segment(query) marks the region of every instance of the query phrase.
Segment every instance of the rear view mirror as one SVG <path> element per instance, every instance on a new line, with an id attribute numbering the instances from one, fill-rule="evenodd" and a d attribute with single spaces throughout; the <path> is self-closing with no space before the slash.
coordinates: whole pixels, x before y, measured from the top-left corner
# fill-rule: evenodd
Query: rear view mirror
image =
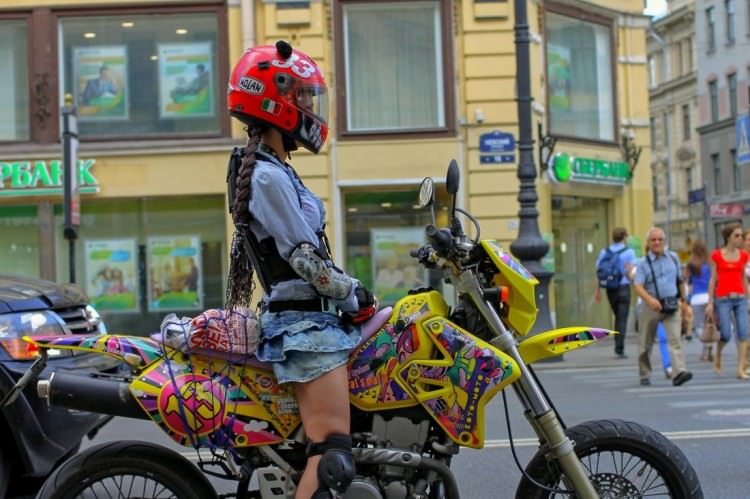
<path id="1" fill-rule="evenodd" d="M 418 207 L 423 208 L 428 207 L 432 205 L 434 201 L 434 180 L 430 177 L 426 177 L 422 182 L 420 187 L 418 199 Z"/>

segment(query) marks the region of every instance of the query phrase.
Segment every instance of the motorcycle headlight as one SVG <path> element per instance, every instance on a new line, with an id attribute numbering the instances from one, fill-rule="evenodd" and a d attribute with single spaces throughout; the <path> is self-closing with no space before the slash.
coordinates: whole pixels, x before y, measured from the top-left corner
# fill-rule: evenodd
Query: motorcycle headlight
<path id="1" fill-rule="evenodd" d="M 0 314 L 0 344 L 13 360 L 32 360 L 39 356 L 39 347 L 22 339 L 25 336 L 67 335 L 72 334 L 57 315 L 50 311 L 34 311 L 32 312 L 22 312 L 6 314 Z M 52 349 L 47 352 L 50 357 L 61 356 L 62 352 L 58 350 Z"/>

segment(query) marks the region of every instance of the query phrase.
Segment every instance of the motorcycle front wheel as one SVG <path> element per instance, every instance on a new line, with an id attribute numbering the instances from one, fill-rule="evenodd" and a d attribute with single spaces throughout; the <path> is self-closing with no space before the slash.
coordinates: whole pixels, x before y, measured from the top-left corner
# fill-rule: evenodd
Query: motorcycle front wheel
<path id="1" fill-rule="evenodd" d="M 160 499 L 165 498 L 188 499 L 209 499 L 217 497 L 215 490 L 202 472 L 192 463 L 180 454 L 161 446 L 146 442 L 125 441 L 106 443 L 89 448 L 67 460 L 49 477 L 37 495 L 37 499 L 96 499 L 108 497 L 126 499 Z"/>
<path id="2" fill-rule="evenodd" d="M 623 498 L 644 497 L 684 499 L 702 499 L 703 495 L 697 474 L 681 450 L 659 432 L 638 423 L 614 419 L 586 422 L 566 429 L 566 434 L 575 443 L 575 451 L 587 471 L 596 490 L 601 498 Z M 550 449 L 543 445 L 527 465 L 526 472 L 534 481 L 560 492 L 554 492 L 540 488 L 525 477 L 520 481 L 516 495 L 517 499 L 567 498 L 576 496 L 562 491 L 568 488 L 564 479 L 564 474 L 557 464 L 546 457 Z"/>

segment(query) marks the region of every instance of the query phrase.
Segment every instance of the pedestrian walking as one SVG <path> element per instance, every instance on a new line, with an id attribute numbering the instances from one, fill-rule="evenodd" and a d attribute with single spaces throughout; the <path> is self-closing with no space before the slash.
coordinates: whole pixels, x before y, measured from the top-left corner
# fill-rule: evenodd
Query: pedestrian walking
<path id="1" fill-rule="evenodd" d="M 640 381 L 642 385 L 651 385 L 650 378 L 652 371 L 650 357 L 659 321 L 663 322 L 668 341 L 668 346 L 673 372 L 672 382 L 674 386 L 679 386 L 692 379 L 692 373 L 686 369 L 684 353 L 681 336 L 681 318 L 678 310 L 688 306 L 682 295 L 680 264 L 675 254 L 665 250 L 665 240 L 664 231 L 657 227 L 651 227 L 646 236 L 648 251 L 645 257 L 637 266 L 633 285 L 636 292 L 643 301 L 639 315 L 638 361 Z"/>
<path id="2" fill-rule="evenodd" d="M 744 243 L 742 227 L 737 223 L 730 223 L 722 229 L 722 235 L 724 239 L 724 247 L 714 250 L 711 255 L 711 275 L 708 292 L 709 296 L 705 312 L 707 316 L 712 316 L 716 312 L 720 335 L 714 360 L 714 369 L 717 374 L 721 374 L 722 370 L 721 356 L 723 349 L 730 340 L 733 324 L 736 337 L 738 353 L 736 375 L 738 379 L 750 379 L 744 372 L 748 334 L 748 304 L 747 300 L 748 280 L 745 273 L 745 269 L 749 258 L 748 254 L 744 249 Z"/>
<path id="3" fill-rule="evenodd" d="M 706 245 L 702 240 L 696 240 L 692 245 L 690 258 L 685 268 L 685 279 L 688 285 L 688 298 L 693 318 L 693 335 L 700 339 L 703 339 L 703 330 L 706 319 L 705 311 L 708 300 L 708 289 L 711 273 L 710 267 L 708 261 L 708 253 Z M 713 344 L 709 343 L 704 343 L 700 360 L 713 362 Z"/>
<path id="4" fill-rule="evenodd" d="M 606 248 L 602 249 L 596 261 L 597 275 L 597 285 L 594 298 L 596 303 L 601 303 L 601 288 L 606 289 L 608 302 L 615 318 L 615 329 L 619 334 L 615 336 L 615 357 L 621 359 L 627 358 L 624 347 L 627 328 L 627 322 L 631 301 L 631 292 L 629 275 L 636 262 L 635 252 L 624 243 L 628 235 L 626 228 L 618 227 L 612 231 L 612 243 Z"/>

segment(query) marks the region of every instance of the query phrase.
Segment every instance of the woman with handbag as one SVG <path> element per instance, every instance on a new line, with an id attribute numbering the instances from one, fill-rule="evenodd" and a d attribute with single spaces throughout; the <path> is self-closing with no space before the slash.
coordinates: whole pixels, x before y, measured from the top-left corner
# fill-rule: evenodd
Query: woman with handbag
<path id="1" fill-rule="evenodd" d="M 712 316 L 706 320 L 705 311 L 708 300 L 708 288 L 711 275 L 711 271 L 708 261 L 707 247 L 703 241 L 697 240 L 692 245 L 690 258 L 686 268 L 686 280 L 688 284 L 688 294 L 689 304 L 692 311 L 694 334 L 703 342 L 703 350 L 700 360 L 710 362 L 714 361 L 713 352 L 713 344 L 718 341 L 718 334 Z M 704 327 L 704 322 L 709 328 Z"/>
<path id="2" fill-rule="evenodd" d="M 720 339 L 717 344 L 717 349 L 714 359 L 714 369 L 717 374 L 721 374 L 721 354 L 724 347 L 731 340 L 732 322 L 735 327 L 738 352 L 737 368 L 736 373 L 738 379 L 750 379 L 744 372 L 748 334 L 748 304 L 747 300 L 748 280 L 745 274 L 745 267 L 750 258 L 744 248 L 743 230 L 739 223 L 730 223 L 722 229 L 722 235 L 725 243 L 724 247 L 713 251 L 711 255 L 711 275 L 708 291 L 709 297 L 705 312 L 708 317 L 713 316 L 715 309 L 718 320 Z"/>

